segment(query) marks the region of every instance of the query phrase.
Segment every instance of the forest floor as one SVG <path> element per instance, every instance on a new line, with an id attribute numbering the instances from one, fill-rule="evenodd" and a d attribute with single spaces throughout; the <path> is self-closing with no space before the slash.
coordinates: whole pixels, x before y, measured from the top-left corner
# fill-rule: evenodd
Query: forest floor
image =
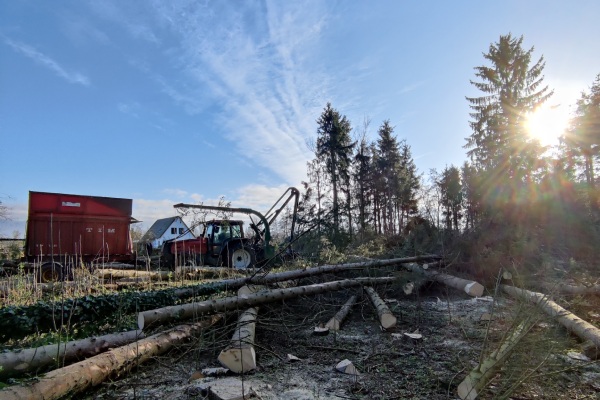
<path id="1" fill-rule="evenodd" d="M 261 307 L 256 332 L 257 371 L 238 377 L 251 395 L 247 398 L 304 400 L 321 399 L 456 399 L 456 387 L 479 361 L 481 356 L 491 353 L 513 328 L 516 321 L 528 320 L 531 330 L 521 341 L 480 398 L 547 399 L 597 399 L 600 395 L 600 363 L 584 359 L 579 352 L 580 343 L 557 324 L 531 306 L 500 296 L 474 299 L 436 284 L 423 287 L 419 293 L 406 296 L 398 285 L 379 290 L 398 319 L 397 327 L 382 332 L 374 309 L 366 298 L 360 298 L 340 331 L 326 336 L 313 336 L 313 329 L 317 324 L 326 322 L 352 293 L 348 291 L 301 298 Z M 236 322 L 234 317 L 206 331 L 201 338 L 137 368 L 125 376 L 103 384 L 85 395 L 85 399 L 205 399 L 207 386 L 219 384 L 225 377 L 196 379 L 203 368 L 218 367 L 217 354 L 226 346 Z M 581 317 L 600 326 L 600 299 L 572 299 L 564 306 Z M 361 373 L 358 377 L 335 372 L 335 365 L 343 359 L 349 359 Z M 424 338 L 416 343 L 393 334 L 411 333 L 417 330 Z M 491 314 L 491 322 L 479 320 L 484 313 Z M 287 361 L 287 353 L 301 359 L 294 362 Z"/>

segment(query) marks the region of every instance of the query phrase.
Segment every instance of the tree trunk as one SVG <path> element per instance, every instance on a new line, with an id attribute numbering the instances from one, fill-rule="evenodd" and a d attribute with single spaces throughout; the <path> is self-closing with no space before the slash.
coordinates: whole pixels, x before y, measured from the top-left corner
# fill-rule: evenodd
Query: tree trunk
<path id="1" fill-rule="evenodd" d="M 469 295 L 475 297 L 479 297 L 483 295 L 484 287 L 480 284 L 474 281 L 464 279 L 434 271 L 424 271 L 422 268 L 415 264 L 404 264 L 403 266 L 413 272 L 420 273 L 432 280 L 439 282 L 456 289 L 463 291 Z"/>
<path id="2" fill-rule="evenodd" d="M 469 374 L 459 385 L 457 391 L 460 398 L 464 400 L 473 400 L 477 398 L 481 390 L 485 388 L 490 380 L 494 377 L 498 369 L 522 337 L 524 337 L 528 330 L 526 328 L 525 323 L 521 323 L 503 342 L 499 348 L 493 352 L 478 365 Z"/>
<path id="3" fill-rule="evenodd" d="M 148 277 L 153 280 L 165 280 L 169 279 L 170 272 L 164 271 L 150 271 L 130 270 L 108 269 L 97 269 L 92 273 L 96 276 L 105 279 L 133 278 Z"/>
<path id="4" fill-rule="evenodd" d="M 165 332 L 157 334 L 125 346 L 120 347 L 69 366 L 52 371 L 31 384 L 24 386 L 13 386 L 0 390 L 0 400 L 37 400 L 41 399 L 48 400 L 57 399 L 83 391 L 102 382 L 109 377 L 119 375 L 148 360 L 169 350 L 173 347 L 183 343 L 192 336 L 200 333 L 218 321 L 222 317 L 218 315 L 198 323 L 178 326 Z"/>
<path id="5" fill-rule="evenodd" d="M 440 259 L 440 257 L 435 255 L 420 256 L 401 258 L 370 261 L 335 265 L 326 265 L 298 270 L 294 270 L 277 273 L 270 273 L 264 276 L 257 275 L 251 277 L 237 278 L 225 280 L 210 284 L 219 286 L 225 289 L 236 289 L 248 284 L 261 284 L 261 285 L 289 280 L 300 279 L 325 274 L 329 274 L 358 269 L 363 269 L 392 266 L 407 263 Z M 180 297 L 190 297 L 197 289 L 197 287 L 178 289 L 175 294 Z"/>
<path id="6" fill-rule="evenodd" d="M 218 358 L 219 362 L 230 370 L 236 373 L 247 372 L 256 369 L 256 355 L 254 347 L 256 319 L 257 319 L 258 307 L 248 309 L 239 316 L 236 329 L 228 347 L 219 354 Z M 255 294 L 259 292 L 269 290 L 264 286 L 246 285 L 239 289 L 237 293 L 238 297 L 245 298 L 250 295 Z"/>
<path id="7" fill-rule="evenodd" d="M 547 290 L 551 292 L 557 292 L 564 295 L 600 295 L 600 285 L 596 284 L 591 286 L 578 285 L 560 284 L 555 286 L 546 286 Z"/>
<path id="8" fill-rule="evenodd" d="M 357 296 L 353 294 L 342 307 L 335 315 L 335 316 L 331 318 L 325 326 L 330 330 L 335 331 L 339 330 L 342 323 L 357 300 Z"/>
<path id="9" fill-rule="evenodd" d="M 364 289 L 377 311 L 381 326 L 385 329 L 393 328 L 396 324 L 397 320 L 388 307 L 373 288 L 366 286 L 365 285 Z"/>
<path id="10" fill-rule="evenodd" d="M 0 378 L 21 375 L 27 372 L 33 372 L 40 369 L 44 369 L 52 365 L 60 365 L 67 364 L 74 360 L 87 358 L 106 351 L 110 348 L 121 346 L 144 337 L 143 332 L 134 330 L 127 332 L 111 334 L 62 343 L 47 345 L 35 348 L 31 348 L 10 352 L 0 353 Z"/>
<path id="11" fill-rule="evenodd" d="M 235 373 L 244 373 L 256 369 L 256 355 L 254 347 L 255 335 L 255 330 L 258 308 L 250 308 L 243 312 L 239 317 L 235 331 L 228 347 L 219 354 L 218 361 L 223 365 Z"/>
<path id="12" fill-rule="evenodd" d="M 243 309 L 256 306 L 262 304 L 279 301 L 304 295 L 314 295 L 329 291 L 341 290 L 347 288 L 368 284 L 389 283 L 394 281 L 396 277 L 384 278 L 359 278 L 350 280 L 336 281 L 326 283 L 282 289 L 277 289 L 250 295 L 242 298 L 238 296 L 200 302 L 167 307 L 143 312 L 138 314 L 138 326 L 142 329 L 146 328 L 152 324 L 164 323 L 169 321 L 190 319 L 195 316 L 238 309 Z"/>
<path id="13" fill-rule="evenodd" d="M 544 312 L 557 320 L 563 326 L 574 333 L 583 340 L 592 342 L 598 348 L 600 348 L 600 330 L 593 325 L 582 319 L 550 300 L 547 295 L 541 293 L 533 292 L 507 285 L 501 285 L 502 290 L 513 297 L 527 300 L 539 306 Z"/>

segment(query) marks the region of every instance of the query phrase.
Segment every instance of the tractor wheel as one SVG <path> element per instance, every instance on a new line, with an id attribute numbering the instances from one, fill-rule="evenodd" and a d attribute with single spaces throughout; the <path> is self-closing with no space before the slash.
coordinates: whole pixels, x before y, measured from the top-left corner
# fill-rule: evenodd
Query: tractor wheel
<path id="1" fill-rule="evenodd" d="M 41 267 L 38 273 L 38 281 L 41 283 L 48 283 L 61 281 L 63 278 L 63 269 L 61 265 L 57 263 L 44 263 Z"/>
<path id="2" fill-rule="evenodd" d="M 227 255 L 227 265 L 229 268 L 240 269 L 245 269 L 250 267 L 254 265 L 256 261 L 254 250 L 249 247 L 245 247 L 240 244 L 233 246 L 226 251 Z"/>

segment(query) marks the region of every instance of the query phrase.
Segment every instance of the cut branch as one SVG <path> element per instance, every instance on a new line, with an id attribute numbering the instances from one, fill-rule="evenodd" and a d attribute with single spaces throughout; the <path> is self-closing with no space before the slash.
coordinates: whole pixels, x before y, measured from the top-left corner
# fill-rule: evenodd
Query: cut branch
<path id="1" fill-rule="evenodd" d="M 364 289 L 377 311 L 381 326 L 385 329 L 393 328 L 396 324 L 397 320 L 396 318 L 385 303 L 373 288 L 366 286 L 365 285 Z"/>

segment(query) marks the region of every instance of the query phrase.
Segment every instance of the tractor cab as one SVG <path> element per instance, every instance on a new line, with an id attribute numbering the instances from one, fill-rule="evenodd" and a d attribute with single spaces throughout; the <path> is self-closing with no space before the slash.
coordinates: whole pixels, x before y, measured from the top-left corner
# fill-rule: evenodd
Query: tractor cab
<path id="1" fill-rule="evenodd" d="M 243 225 L 243 221 L 237 220 L 213 220 L 206 223 L 203 235 L 207 240 L 210 252 L 213 257 L 217 257 L 221 254 L 223 249 L 233 240 L 238 239 L 238 241 L 244 238 Z"/>

